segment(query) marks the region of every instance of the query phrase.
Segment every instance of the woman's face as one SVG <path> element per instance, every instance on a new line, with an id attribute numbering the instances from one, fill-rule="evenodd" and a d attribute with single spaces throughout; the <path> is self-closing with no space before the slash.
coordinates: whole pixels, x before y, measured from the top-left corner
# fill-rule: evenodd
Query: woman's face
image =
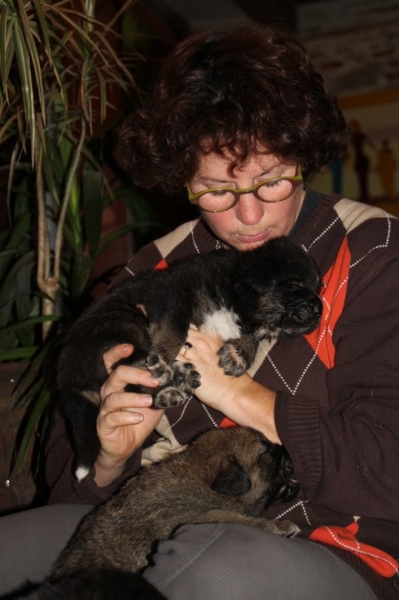
<path id="1" fill-rule="evenodd" d="M 305 192 L 302 185 L 298 185 L 292 195 L 285 200 L 277 203 L 266 203 L 258 199 L 251 193 L 242 194 L 237 204 L 224 212 L 214 213 L 202 211 L 203 216 L 217 237 L 227 244 L 240 250 L 246 250 L 254 248 L 263 244 L 269 239 L 289 234 L 295 223 L 304 200 Z M 193 193 L 197 193 L 205 189 L 221 187 L 248 188 L 263 180 L 284 176 L 295 176 L 297 171 L 297 166 L 283 163 L 275 156 L 263 154 L 253 155 L 242 165 L 234 170 L 233 174 L 228 173 L 232 159 L 215 153 L 211 153 L 200 157 L 198 170 L 188 183 Z"/>

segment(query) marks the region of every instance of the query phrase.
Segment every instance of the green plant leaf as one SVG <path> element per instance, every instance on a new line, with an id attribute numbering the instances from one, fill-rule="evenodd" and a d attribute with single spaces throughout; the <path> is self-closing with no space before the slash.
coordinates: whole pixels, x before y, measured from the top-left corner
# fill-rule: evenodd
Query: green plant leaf
<path id="1" fill-rule="evenodd" d="M 41 118 L 44 124 L 46 123 L 46 114 L 45 97 L 43 85 L 41 65 L 39 56 L 34 37 L 34 35 L 37 40 L 38 36 L 37 28 L 33 18 L 29 19 L 28 18 L 23 0 L 18 0 L 19 8 L 18 14 L 20 18 L 21 27 L 22 29 L 23 39 L 26 45 L 26 50 L 29 54 L 31 63 L 35 77 L 34 81 L 37 92 L 38 101 L 40 106 Z M 36 5 L 36 7 L 41 13 L 41 7 Z M 34 102 L 32 93 L 32 103 Z"/>
<path id="2" fill-rule="evenodd" d="M 2 285 L 0 301 L 0 326 L 4 327 L 9 320 L 11 316 L 13 308 L 17 300 L 17 281 L 19 277 L 26 277 L 26 271 L 24 271 L 25 267 L 28 266 L 28 270 L 31 269 L 34 263 L 33 251 L 26 254 L 17 259 L 10 269 L 7 275 L 2 282 Z"/>
<path id="3" fill-rule="evenodd" d="M 11 19 L 10 10 L 8 6 L 3 6 L 0 12 L 0 39 L 2 39 L 3 43 L 0 47 L 0 69 L 2 85 L 1 87 L 7 103 L 9 102 L 9 89 L 7 85 L 14 52 L 14 46 L 13 39 L 10 33 L 8 25 Z"/>
<path id="4" fill-rule="evenodd" d="M 49 33 L 44 13 L 42 9 L 42 3 L 38 0 L 33 0 L 33 5 L 35 9 L 37 18 L 39 22 L 40 26 L 40 36 L 38 33 L 38 37 L 43 41 L 44 47 L 46 51 L 46 55 L 49 61 L 50 65 L 53 65 L 53 61 L 52 52 Z"/>
<path id="5" fill-rule="evenodd" d="M 23 33 L 20 29 L 19 23 L 15 21 L 14 26 L 15 50 L 21 82 L 22 99 L 23 103 L 26 121 L 31 137 L 32 148 L 35 148 L 36 138 L 36 115 L 34 98 L 33 94 L 34 90 L 31 73 L 31 64 L 26 42 L 24 38 Z M 20 140 L 25 148 L 25 137 L 21 137 Z M 32 165 L 34 161 L 33 159 L 34 155 L 32 152 Z"/>
<path id="6" fill-rule="evenodd" d="M 68 325 L 78 316 L 90 297 L 92 283 L 90 276 L 93 260 L 116 239 L 138 229 L 151 227 L 155 219 L 140 201 L 130 207 L 132 223 L 118 227 L 103 237 L 101 227 L 104 208 L 123 192 L 113 190 L 122 183 L 127 195 L 126 184 L 115 166 L 105 168 L 105 155 L 110 166 L 110 149 L 106 148 L 104 127 L 109 125 L 111 104 L 123 94 L 133 94 L 136 105 L 140 100 L 133 69 L 138 53 L 120 49 L 122 41 L 114 27 L 117 20 L 136 0 L 124 2 L 111 22 L 105 24 L 96 20 L 96 0 L 87 0 L 77 3 L 73 0 L 0 0 L 0 186 L 4 183 L 11 223 L 10 231 L 0 231 L 0 360 L 29 360 L 29 367 L 19 388 L 20 401 L 29 408 L 29 418 L 22 436 L 19 456 L 23 461 L 30 438 L 46 421 L 47 410 L 55 401 L 55 378 L 56 364 Z M 38 244 L 37 235 L 37 198 L 45 199 L 40 232 L 51 230 L 50 242 L 44 256 L 44 273 L 57 274 L 61 264 L 60 291 L 53 304 L 56 314 L 44 317 L 41 307 L 44 294 L 39 291 L 36 279 Z M 52 323 L 50 332 L 44 339 L 41 334 L 42 323 Z M 126 108 L 118 104 L 119 115 Z M 62 221 L 66 209 L 66 222 Z"/>
<path id="7" fill-rule="evenodd" d="M 25 462 L 31 440 L 36 432 L 39 420 L 48 407 L 51 401 L 51 394 L 48 388 L 44 387 L 45 388 L 40 388 L 40 392 L 35 397 L 35 402 L 30 403 L 26 420 L 24 424 L 24 430 L 20 441 L 16 448 L 17 464 L 18 471 L 21 471 Z"/>
<path id="8" fill-rule="evenodd" d="M 95 258 L 101 254 L 106 248 L 119 239 L 128 233 L 132 232 L 132 231 L 151 226 L 152 227 L 156 228 L 160 226 L 159 222 L 146 222 L 132 223 L 124 225 L 119 226 L 108 233 L 102 237 L 101 242 L 98 247 L 98 253 L 92 258 Z"/>
<path id="9" fill-rule="evenodd" d="M 74 254 L 72 262 L 71 282 L 69 291 L 70 291 L 72 298 L 79 298 L 87 284 L 90 274 L 92 264 L 92 260 L 89 254 L 86 252 L 77 250 Z"/>
<path id="10" fill-rule="evenodd" d="M 32 347 L 18 348 L 12 348 L 4 350 L 0 348 L 0 363 L 2 362 L 20 360 L 27 360 L 31 359 L 33 355 L 34 355 L 38 348 L 36 345 Z"/>

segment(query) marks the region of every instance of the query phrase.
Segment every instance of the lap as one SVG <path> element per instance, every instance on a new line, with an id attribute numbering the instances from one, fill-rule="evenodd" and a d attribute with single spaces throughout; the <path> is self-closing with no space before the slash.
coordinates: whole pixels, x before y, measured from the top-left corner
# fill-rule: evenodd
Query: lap
<path id="1" fill-rule="evenodd" d="M 360 575 L 322 546 L 299 538 L 287 539 L 253 528 L 240 525 L 219 523 L 212 524 L 185 525 L 180 527 L 173 539 L 161 542 L 153 558 L 153 566 L 146 568 L 145 577 L 170 600 L 232 600 L 285 599 L 306 600 L 318 599 L 329 600 L 376 600 L 376 596 Z M 41 581 L 48 575 L 57 556 L 68 541 L 80 520 L 91 507 L 86 505 L 57 504 L 21 512 L 0 518 L 0 538 L 3 551 L 0 566 L 0 595 L 8 593 L 29 581 L 33 583 Z"/>
<path id="2" fill-rule="evenodd" d="M 0 595 L 5 594 L 29 582 L 34 583 L 42 581 L 49 573 L 53 563 L 71 536 L 82 516 L 92 507 L 87 505 L 71 504 L 56 504 L 19 512 L 0 517 L 0 542 L 2 549 L 2 558 L 0 562 Z"/>
<path id="3" fill-rule="evenodd" d="M 284 600 L 291 598 L 298 600 L 358 600 L 378 600 L 365 580 L 344 562 L 322 546 L 300 538 L 286 539 L 254 528 L 241 525 L 220 523 L 211 524 L 186 525 L 179 528 L 174 538 L 160 543 L 153 559 L 154 564 L 146 569 L 145 577 L 171 600 L 201 600 L 205 598 L 209 600 L 255 600 L 263 599 Z"/>

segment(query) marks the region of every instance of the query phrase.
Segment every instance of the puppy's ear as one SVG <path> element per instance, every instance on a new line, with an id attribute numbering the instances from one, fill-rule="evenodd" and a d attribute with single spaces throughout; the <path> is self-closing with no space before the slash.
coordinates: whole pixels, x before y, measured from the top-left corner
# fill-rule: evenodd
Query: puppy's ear
<path id="1" fill-rule="evenodd" d="M 251 489 L 251 481 L 248 475 L 244 469 L 240 464 L 234 455 L 230 455 L 220 467 L 218 472 L 211 486 L 211 489 L 220 494 L 239 497 L 245 494 Z"/>

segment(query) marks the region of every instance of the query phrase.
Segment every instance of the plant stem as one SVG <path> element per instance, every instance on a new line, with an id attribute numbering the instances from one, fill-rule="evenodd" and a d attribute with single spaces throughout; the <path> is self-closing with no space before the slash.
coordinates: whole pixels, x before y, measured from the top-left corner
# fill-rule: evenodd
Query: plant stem
<path id="1" fill-rule="evenodd" d="M 37 142 L 34 148 L 34 159 L 36 167 L 36 188 L 38 212 L 38 246 L 37 283 L 39 288 L 45 295 L 42 300 L 42 315 L 50 315 L 54 314 L 54 303 L 59 286 L 59 282 L 54 280 L 50 273 L 51 253 L 47 220 L 45 194 L 42 165 L 43 157 L 42 137 L 43 131 L 39 116 L 36 123 L 41 130 L 36 138 Z M 51 323 L 45 321 L 42 326 L 42 333 L 43 341 L 47 337 Z"/>

